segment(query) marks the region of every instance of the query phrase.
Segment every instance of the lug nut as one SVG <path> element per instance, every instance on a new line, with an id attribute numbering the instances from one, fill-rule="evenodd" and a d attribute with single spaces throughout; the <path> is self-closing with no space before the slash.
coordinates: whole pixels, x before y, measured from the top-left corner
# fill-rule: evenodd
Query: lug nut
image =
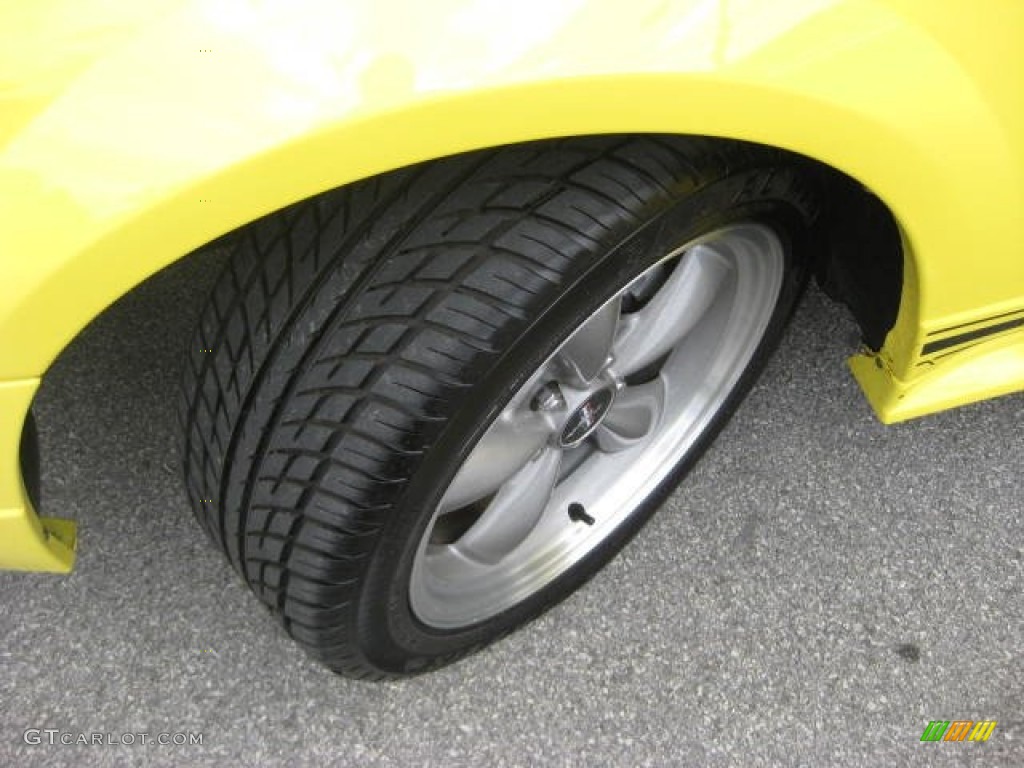
<path id="1" fill-rule="evenodd" d="M 531 402 L 531 408 L 536 411 L 551 411 L 556 410 L 565 406 L 565 400 L 561 391 L 556 382 L 549 382 L 540 389 L 534 396 Z"/>

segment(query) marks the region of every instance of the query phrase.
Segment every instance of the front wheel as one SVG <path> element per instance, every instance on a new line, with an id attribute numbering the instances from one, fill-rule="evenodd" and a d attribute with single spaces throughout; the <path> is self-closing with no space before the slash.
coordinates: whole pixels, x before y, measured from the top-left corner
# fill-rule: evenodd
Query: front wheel
<path id="1" fill-rule="evenodd" d="M 425 164 L 314 198 L 250 227 L 237 242 L 201 326 L 197 347 L 214 352 L 191 360 L 185 398 L 187 481 L 201 520 L 261 599 L 307 649 L 340 673 L 377 677 L 412 673 L 446 663 L 493 640 L 563 598 L 608 561 L 636 531 L 702 452 L 746 392 L 777 339 L 804 283 L 803 239 L 812 216 L 808 183 L 790 157 L 748 145 L 655 137 L 612 137 L 522 145 Z"/>

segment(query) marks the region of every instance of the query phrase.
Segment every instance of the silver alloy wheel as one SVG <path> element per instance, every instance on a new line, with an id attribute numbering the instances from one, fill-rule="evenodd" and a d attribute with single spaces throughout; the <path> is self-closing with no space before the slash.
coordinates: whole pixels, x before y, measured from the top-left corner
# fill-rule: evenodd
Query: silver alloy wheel
<path id="1" fill-rule="evenodd" d="M 786 256 L 775 232 L 760 224 L 746 223 L 722 228 L 675 249 L 627 285 L 587 319 L 520 388 L 476 444 L 444 493 L 418 546 L 410 577 L 409 598 L 413 613 L 423 624 L 442 629 L 460 628 L 485 620 L 516 604 L 553 581 L 598 546 L 649 497 L 695 443 L 732 392 L 754 354 L 771 320 L 783 283 Z"/>

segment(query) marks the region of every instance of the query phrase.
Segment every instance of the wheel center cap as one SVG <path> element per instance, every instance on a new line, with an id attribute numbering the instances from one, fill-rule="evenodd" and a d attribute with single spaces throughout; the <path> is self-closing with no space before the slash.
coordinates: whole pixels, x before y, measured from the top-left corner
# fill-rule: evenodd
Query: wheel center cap
<path id="1" fill-rule="evenodd" d="M 562 448 L 571 448 L 580 444 L 596 429 L 607 414 L 614 400 L 615 394 L 613 389 L 603 389 L 596 392 L 585 400 L 568 418 L 560 435 L 560 443 Z"/>

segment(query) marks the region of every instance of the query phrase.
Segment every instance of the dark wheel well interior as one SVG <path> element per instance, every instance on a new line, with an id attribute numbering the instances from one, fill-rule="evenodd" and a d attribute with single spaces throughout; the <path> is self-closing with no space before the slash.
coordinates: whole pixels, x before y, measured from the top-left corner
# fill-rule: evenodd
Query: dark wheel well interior
<path id="1" fill-rule="evenodd" d="M 818 223 L 819 253 L 815 269 L 816 279 L 829 296 L 847 306 L 860 327 L 864 346 L 876 351 L 881 347 L 898 314 L 903 280 L 903 253 L 899 228 L 892 214 L 881 200 L 855 180 L 828 166 L 817 163 L 825 196 L 822 201 L 823 213 Z"/>

